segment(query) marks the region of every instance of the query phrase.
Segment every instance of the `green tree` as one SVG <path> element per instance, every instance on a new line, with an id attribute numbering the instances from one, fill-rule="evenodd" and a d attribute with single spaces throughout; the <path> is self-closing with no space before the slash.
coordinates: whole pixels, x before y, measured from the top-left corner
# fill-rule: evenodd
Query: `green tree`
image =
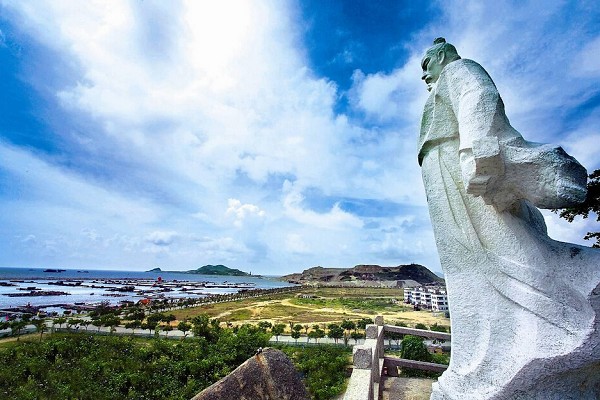
<path id="1" fill-rule="evenodd" d="M 132 335 L 136 334 L 135 333 L 135 329 L 137 328 L 140 328 L 142 324 L 141 320 L 139 320 L 135 319 L 137 320 L 132 320 L 126 323 L 124 326 L 127 329 L 131 329 L 132 331 Z"/>
<path id="2" fill-rule="evenodd" d="M 355 345 L 356 344 L 358 340 L 362 339 L 366 336 L 362 333 L 357 331 L 355 331 L 350 334 L 351 338 L 355 341 Z"/>
<path id="3" fill-rule="evenodd" d="M 35 319 L 33 321 L 32 319 L 32 324 L 36 327 L 36 331 L 40 333 L 40 341 L 42 340 L 42 336 L 45 331 L 47 331 L 46 319 Z"/>
<path id="4" fill-rule="evenodd" d="M 146 320 L 150 323 L 154 323 L 158 324 L 159 322 L 164 321 L 167 316 L 163 313 L 155 313 L 149 315 Z"/>
<path id="5" fill-rule="evenodd" d="M 172 326 L 167 324 L 167 325 L 162 326 L 162 330 L 165 332 L 165 336 L 168 336 L 168 332 L 172 331 L 173 329 L 173 327 Z"/>
<path id="6" fill-rule="evenodd" d="M 76 318 L 70 318 L 67 322 L 67 326 L 69 330 L 74 326 L 79 326 L 83 321 L 82 319 Z"/>
<path id="7" fill-rule="evenodd" d="M 339 339 L 343 338 L 344 331 L 340 325 L 332 323 L 327 326 L 328 331 L 327 334 L 328 337 L 334 339 L 335 343 L 337 344 Z"/>
<path id="8" fill-rule="evenodd" d="M 131 320 L 143 320 L 145 317 L 145 312 L 141 309 L 139 307 L 135 307 L 131 309 L 130 309 L 126 316 L 126 319 Z"/>
<path id="9" fill-rule="evenodd" d="M 183 334 L 182 341 L 188 335 L 187 332 L 191 330 L 192 326 L 191 324 L 185 321 L 180 321 L 178 325 L 177 324 L 177 329 L 184 333 Z"/>
<path id="10" fill-rule="evenodd" d="M 259 321 L 257 325 L 257 326 L 265 332 L 269 329 L 271 329 L 273 325 L 272 324 L 271 322 L 267 321 Z"/>
<path id="11" fill-rule="evenodd" d="M 277 343 L 278 341 L 278 337 L 284 332 L 285 328 L 285 324 L 275 324 L 272 328 L 271 332 L 276 338 Z"/>
<path id="12" fill-rule="evenodd" d="M 596 213 L 596 222 L 600 222 L 600 169 L 597 169 L 590 174 L 587 186 L 588 192 L 584 202 L 574 207 L 565 208 L 561 210 L 559 216 L 572 223 L 577 216 L 581 216 L 584 219 L 588 218 L 590 213 Z M 595 239 L 596 241 L 592 246 L 596 248 L 600 248 L 600 232 L 588 232 L 584 237 L 585 240 Z M 554 212 L 558 212 L 560 210 L 553 210 Z"/>
<path id="13" fill-rule="evenodd" d="M 348 345 L 349 339 L 351 336 L 350 337 L 350 333 L 352 330 L 356 330 L 356 323 L 353 321 L 349 321 L 351 320 L 344 319 L 340 325 L 341 327 L 344 331 L 343 336 L 345 346 L 346 345 Z"/>
<path id="14" fill-rule="evenodd" d="M 104 314 L 100 319 L 102 326 L 105 326 L 109 328 L 109 333 L 111 334 L 115 331 L 117 326 L 119 326 L 121 322 L 120 318 L 113 314 Z"/>
<path id="15" fill-rule="evenodd" d="M 202 314 L 193 318 L 191 322 L 193 323 L 192 331 L 195 337 L 200 338 L 205 338 L 209 342 L 213 343 L 217 341 L 218 338 L 221 331 L 219 324 L 219 320 L 215 319 L 211 320 L 206 314 Z"/>
<path id="16" fill-rule="evenodd" d="M 366 326 L 374 323 L 373 319 L 367 318 L 361 318 L 357 323 L 357 328 L 360 329 L 366 329 Z"/>
<path id="17" fill-rule="evenodd" d="M 97 326 L 97 330 L 99 333 L 101 327 L 103 326 L 103 321 L 100 320 L 100 319 L 96 319 L 92 321 L 92 326 L 93 324 L 96 328 Z"/>
<path id="18" fill-rule="evenodd" d="M 12 321 L 9 326 L 11 330 L 11 334 L 14 335 L 16 334 L 17 338 L 17 342 L 20 338 L 20 334 L 23 329 L 27 326 L 27 322 L 22 320 L 18 321 Z"/>
<path id="19" fill-rule="evenodd" d="M 428 350 L 423 340 L 423 338 L 410 335 L 406 335 L 402 341 L 401 346 L 401 357 L 412 360 L 430 362 L 434 361 L 433 356 Z M 410 368 L 403 368 L 402 373 L 409 376 L 432 376 L 432 373 Z"/>
<path id="20" fill-rule="evenodd" d="M 84 326 L 87 332 L 88 328 L 88 327 L 91 323 L 91 321 L 87 319 L 82 319 L 82 321 L 80 325 Z"/>
<path id="21" fill-rule="evenodd" d="M 59 327 L 60 328 L 63 326 L 61 325 L 67 322 L 67 318 L 63 317 L 60 317 L 55 319 L 54 320 L 53 322 L 57 324 Z"/>
<path id="22" fill-rule="evenodd" d="M 355 322 L 350 320 L 344 319 L 340 325 L 344 330 L 348 331 L 355 330 L 356 328 L 356 324 Z"/>
<path id="23" fill-rule="evenodd" d="M 428 330 L 427 326 L 425 324 L 421 323 L 417 323 L 416 325 L 415 323 L 415 329 L 417 329 Z"/>
<path id="24" fill-rule="evenodd" d="M 145 322 L 143 322 L 140 327 L 143 331 L 145 330 L 149 330 L 149 333 L 153 333 L 152 332 L 155 328 L 157 324 L 156 322 L 151 323 Z"/>
<path id="25" fill-rule="evenodd" d="M 407 359 L 419 361 L 431 361 L 431 355 L 428 351 L 423 339 L 419 337 L 411 335 L 406 335 L 402 341 L 401 348 L 401 357 Z"/>
<path id="26" fill-rule="evenodd" d="M 314 324 L 313 329 L 308 335 L 309 338 L 314 339 L 317 344 L 319 342 L 317 341 L 325 336 L 325 331 L 322 330 L 319 325 L 315 325 Z"/>
<path id="27" fill-rule="evenodd" d="M 298 343 L 298 339 L 299 339 L 301 335 L 300 331 L 294 330 L 291 333 L 291 337 L 294 339 L 296 344 Z"/>
<path id="28" fill-rule="evenodd" d="M 167 314 L 169 315 L 165 315 L 162 319 L 163 322 L 170 323 L 176 321 L 177 318 L 176 317 L 174 314 Z"/>

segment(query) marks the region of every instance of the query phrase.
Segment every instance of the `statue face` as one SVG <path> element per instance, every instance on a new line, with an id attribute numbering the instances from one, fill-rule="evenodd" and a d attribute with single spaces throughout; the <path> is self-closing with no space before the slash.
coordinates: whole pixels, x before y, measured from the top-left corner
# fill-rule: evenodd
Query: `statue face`
<path id="1" fill-rule="evenodd" d="M 426 53 L 421 63 L 422 68 L 423 72 L 421 79 L 423 79 L 427 85 L 429 91 L 431 91 L 438 79 L 443 68 L 444 68 L 445 64 L 444 62 L 446 57 L 443 51 L 441 51 L 432 54 Z"/>

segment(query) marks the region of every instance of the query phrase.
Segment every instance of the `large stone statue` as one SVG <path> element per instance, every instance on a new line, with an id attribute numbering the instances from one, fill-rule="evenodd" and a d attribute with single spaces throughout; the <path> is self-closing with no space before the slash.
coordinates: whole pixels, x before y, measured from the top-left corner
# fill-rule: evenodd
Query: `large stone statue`
<path id="1" fill-rule="evenodd" d="M 439 37 L 422 59 L 423 78 L 430 92 L 423 114 L 418 153 L 434 232 L 448 291 L 452 332 L 452 353 L 449 367 L 434 386 L 431 399 L 600 399 L 600 334 L 598 330 L 600 306 L 600 250 L 554 241 L 548 237 L 543 217 L 537 208 L 561 208 L 584 200 L 586 193 L 586 170 L 559 147 L 527 142 L 510 124 L 505 114 L 503 103 L 491 78 L 481 66 L 473 61 L 460 58 L 454 46 Z"/>

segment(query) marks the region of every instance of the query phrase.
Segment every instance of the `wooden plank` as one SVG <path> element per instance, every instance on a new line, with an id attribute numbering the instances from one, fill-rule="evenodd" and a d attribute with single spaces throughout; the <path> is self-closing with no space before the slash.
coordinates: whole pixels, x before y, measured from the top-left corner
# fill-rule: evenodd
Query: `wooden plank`
<path id="1" fill-rule="evenodd" d="M 411 360 L 394 357 L 384 357 L 384 366 L 389 370 L 396 367 L 405 368 L 410 368 L 423 370 L 437 372 L 441 372 L 445 371 L 448 367 L 447 365 L 418 361 Z"/>
<path id="2" fill-rule="evenodd" d="M 419 329 L 412 328 L 402 327 L 391 325 L 384 325 L 384 331 L 391 332 L 403 334 L 423 337 L 436 339 L 447 340 L 451 340 L 451 334 L 443 332 L 439 332 Z"/>

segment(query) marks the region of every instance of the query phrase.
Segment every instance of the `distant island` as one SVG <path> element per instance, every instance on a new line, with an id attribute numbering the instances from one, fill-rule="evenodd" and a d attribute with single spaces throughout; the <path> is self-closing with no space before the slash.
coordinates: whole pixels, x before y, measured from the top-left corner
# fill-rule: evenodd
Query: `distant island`
<path id="1" fill-rule="evenodd" d="M 162 271 L 161 268 L 154 268 L 150 270 L 146 271 L 151 273 L 164 272 L 171 272 L 191 274 L 211 275 L 232 276 L 252 276 L 251 274 L 244 272 L 240 270 L 227 267 L 223 265 L 219 264 L 220 265 L 205 265 L 201 267 L 194 270 L 182 271 Z"/>
<path id="2" fill-rule="evenodd" d="M 250 274 L 237 269 L 232 269 L 220 264 L 218 265 L 205 265 L 195 270 L 184 271 L 187 273 L 192 274 L 213 275 L 238 276 L 251 276 Z"/>
<path id="3" fill-rule="evenodd" d="M 436 275 L 423 265 L 415 264 L 409 264 L 392 267 L 384 267 L 377 265 L 357 265 L 352 268 L 324 268 L 319 266 L 307 269 L 300 273 L 296 273 L 283 276 L 278 279 L 292 283 L 297 284 L 345 286 L 373 286 L 396 287 L 410 287 L 434 284 L 444 284 L 444 279 Z"/>

